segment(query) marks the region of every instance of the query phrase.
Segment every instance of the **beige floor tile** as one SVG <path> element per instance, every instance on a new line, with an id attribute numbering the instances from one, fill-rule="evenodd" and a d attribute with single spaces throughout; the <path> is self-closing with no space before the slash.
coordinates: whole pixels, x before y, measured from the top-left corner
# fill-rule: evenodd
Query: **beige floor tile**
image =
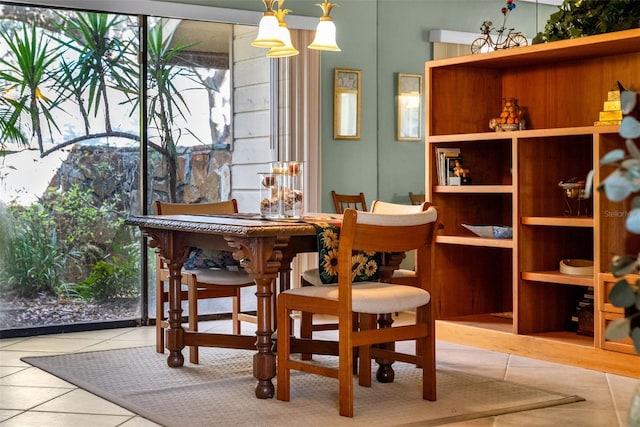
<path id="1" fill-rule="evenodd" d="M 117 415 L 136 415 L 131 412 L 123 408 L 97 396 L 81 389 L 76 389 L 61 396 L 46 402 L 34 408 L 35 411 L 56 412 L 64 412 L 90 414 Z"/>
<path id="2" fill-rule="evenodd" d="M 563 426 L 596 427 L 627 427 L 626 423 L 620 423 L 615 414 L 611 411 L 607 411 L 588 409 L 573 409 L 575 404 L 569 404 L 556 407 L 528 411 L 500 416 L 496 417 L 495 427 L 526 427 L 530 426 L 551 427 Z"/>
<path id="3" fill-rule="evenodd" d="M 0 378 L 10 375 L 14 374 L 22 370 L 26 369 L 28 368 L 24 367 L 4 366 L 0 365 Z"/>
<path id="4" fill-rule="evenodd" d="M 24 357 L 37 356 L 44 356 L 52 354 L 48 352 L 28 351 L 20 351 L 0 350 L 0 366 L 9 367 L 17 367 L 24 368 L 32 366 L 23 361 L 20 359 Z"/>
<path id="5" fill-rule="evenodd" d="M 136 341 L 142 343 L 155 344 L 155 327 L 151 326 L 144 326 L 146 327 L 133 328 L 127 330 L 119 336 L 112 338 L 121 341 Z"/>
<path id="6" fill-rule="evenodd" d="M 46 387 L 32 387 L 10 386 L 0 386 L 0 409 L 25 410 L 31 409 L 36 406 L 44 403 L 50 400 L 70 392 L 71 389 Z"/>
<path id="7" fill-rule="evenodd" d="M 155 423 L 144 418 L 138 416 L 129 420 L 121 425 L 121 427 L 161 427 L 161 425 Z"/>
<path id="8" fill-rule="evenodd" d="M 19 415 L 4 422 L 2 427 L 85 427 L 89 426 L 94 427 L 114 427 L 119 426 L 130 418 L 129 416 L 105 415 L 91 415 L 79 414 L 57 413 L 40 412 L 30 411 Z"/>
<path id="9" fill-rule="evenodd" d="M 70 389 L 76 388 L 75 386 L 35 367 L 22 369 L 21 371 L 5 377 L 0 378 L 0 386 L 12 386 L 35 387 L 69 388 Z"/>
<path id="10" fill-rule="evenodd" d="M 26 338 L 2 338 L 4 339 L 0 339 L 0 349 L 1 349 L 19 342 L 28 339 Z"/>
<path id="11" fill-rule="evenodd" d="M 69 336 L 72 334 L 62 334 L 60 335 L 53 335 L 41 337 L 34 337 L 14 344 L 5 348 L 6 350 L 17 351 L 39 351 L 58 354 L 60 353 L 77 352 L 103 341 L 98 338 L 74 338 Z"/>
<path id="12" fill-rule="evenodd" d="M 24 411 L 16 410 L 0 409 L 0 423 L 23 412 Z"/>

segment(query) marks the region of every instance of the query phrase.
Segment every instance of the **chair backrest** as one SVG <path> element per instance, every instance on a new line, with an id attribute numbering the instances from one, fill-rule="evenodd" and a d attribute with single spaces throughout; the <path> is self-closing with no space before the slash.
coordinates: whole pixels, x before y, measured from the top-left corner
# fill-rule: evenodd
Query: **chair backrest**
<path id="1" fill-rule="evenodd" d="M 430 262 L 431 255 L 438 223 L 438 212 L 435 206 L 431 206 L 427 210 L 413 213 L 390 214 L 358 211 L 349 208 L 344 212 L 340 235 L 338 257 L 338 276 L 341 289 L 351 284 L 352 261 L 352 251 L 383 252 L 405 252 L 413 250 L 417 251 L 418 262 L 422 264 Z M 420 287 L 426 287 L 427 283 L 426 277 L 419 277 Z M 432 271 L 431 267 L 420 271 Z"/>
<path id="2" fill-rule="evenodd" d="M 414 205 L 419 205 L 425 201 L 426 197 L 424 193 L 415 193 L 409 192 L 409 199 L 411 204 Z"/>
<path id="3" fill-rule="evenodd" d="M 346 210 L 344 209 L 350 208 L 361 211 L 367 211 L 367 207 L 364 194 L 361 191 L 359 194 L 355 195 L 339 194 L 332 190 L 331 192 L 332 198 L 334 204 L 335 212 L 341 214 Z"/>
<path id="4" fill-rule="evenodd" d="M 388 202 L 384 202 L 379 200 L 375 200 L 372 205 L 370 212 L 376 213 L 389 214 L 403 214 L 416 213 L 426 211 L 429 207 L 433 205 L 432 203 L 423 201 L 422 203 L 409 205 L 392 203 Z"/>
<path id="5" fill-rule="evenodd" d="M 156 215 L 169 215 L 192 214 L 232 214 L 238 212 L 237 203 L 236 199 L 232 199 L 227 201 L 217 202 L 193 203 L 194 204 L 182 203 L 170 203 L 158 201 L 155 202 Z"/>

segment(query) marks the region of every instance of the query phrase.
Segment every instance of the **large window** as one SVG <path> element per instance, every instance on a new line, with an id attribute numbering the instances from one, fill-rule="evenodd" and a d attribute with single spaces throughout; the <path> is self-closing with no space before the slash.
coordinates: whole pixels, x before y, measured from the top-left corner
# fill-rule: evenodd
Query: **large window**
<path id="1" fill-rule="evenodd" d="M 224 200 L 231 196 L 231 170 L 233 150 L 232 60 L 234 25 L 141 16 L 6 5 L 1 5 L 0 72 L 0 219 L 0 327 L 3 336 L 45 332 L 51 330 L 99 327 L 105 322 L 138 322 L 147 316 L 146 307 L 153 307 L 153 256 L 141 257 L 139 231 L 123 223 L 126 217 L 140 212 L 143 200 L 150 213 L 153 200 L 192 202 Z M 146 123 L 140 123 L 141 70 L 139 52 L 146 52 Z M 148 289 L 140 288 L 142 264 L 148 264 Z M 205 308 L 203 312 L 229 312 L 229 304 Z M 140 46 L 140 28 L 147 28 L 147 46 Z M 268 62 L 262 61 L 263 75 L 269 76 Z M 141 164 L 141 146 L 147 155 L 147 164 Z M 268 143 L 259 145 L 255 151 L 270 150 Z M 140 182 L 147 182 L 147 190 L 140 188 Z M 148 179 L 140 180 L 141 171 Z"/>

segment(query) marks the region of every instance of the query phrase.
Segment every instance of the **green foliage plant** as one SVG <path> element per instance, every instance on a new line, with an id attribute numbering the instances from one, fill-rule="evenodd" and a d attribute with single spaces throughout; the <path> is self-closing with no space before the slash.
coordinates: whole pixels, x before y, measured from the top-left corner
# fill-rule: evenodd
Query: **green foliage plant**
<path id="1" fill-rule="evenodd" d="M 546 24 L 543 32 L 538 33 L 533 40 L 533 44 L 549 42 L 624 30 L 640 27 L 640 6 L 637 0 L 617 0 L 613 1 L 595 0 L 564 0 L 558 11 L 552 14 Z"/>
<path id="2" fill-rule="evenodd" d="M 640 150 L 636 144 L 640 139 L 640 92 L 624 91 L 621 95 L 621 106 L 624 117 L 620 125 L 620 136 L 626 139 L 626 151 L 622 149 L 615 149 L 606 154 L 600 161 L 600 165 L 612 165 L 616 167 L 600 184 L 598 189 L 604 192 L 607 198 L 614 202 L 621 202 L 632 195 L 631 209 L 625 220 L 625 227 L 630 233 L 640 234 L 640 166 Z M 615 256 L 612 260 L 611 267 L 612 274 L 619 279 L 612 288 L 609 294 L 609 301 L 615 306 L 624 309 L 625 316 L 614 320 L 608 323 L 605 333 L 606 338 L 610 340 L 620 340 L 630 336 L 637 354 L 640 354 L 640 280 L 630 280 L 629 274 L 638 273 L 640 266 L 640 253 L 634 256 L 624 255 Z M 588 196 L 590 192 L 593 175 L 593 170 L 586 181 L 590 184 L 586 190 Z"/>
<path id="3" fill-rule="evenodd" d="M 76 291 L 82 298 L 91 299 L 102 302 L 120 298 L 134 298 L 138 296 L 139 292 L 137 270 L 137 256 L 114 256 L 107 260 L 103 260 L 99 261 L 93 265 L 90 276 L 83 281 L 78 283 L 76 287 Z M 137 250 L 137 245 L 131 245 L 132 250 Z"/>
<path id="4" fill-rule="evenodd" d="M 4 96 L 4 102 L 12 107 L 12 112 L 2 117 L 7 119 L 1 129 L 11 134 L 15 133 L 15 126 L 23 115 L 28 115 L 33 133 L 36 137 L 40 151 L 43 152 L 43 126 L 41 122 L 41 115 L 45 119 L 50 135 L 53 128 L 60 131 L 52 115 L 52 111 L 59 105 L 57 100 L 49 99 L 44 92 L 52 78 L 50 70 L 57 60 L 60 53 L 58 49 L 50 47 L 50 40 L 37 32 L 35 25 L 31 26 L 23 24 L 21 30 L 5 31 L 0 32 L 0 36 L 8 49 L 8 56 L 0 58 L 0 65 L 4 67 L 0 71 L 0 81 L 4 85 L 3 90 L 7 93 L 11 91 L 17 91 L 17 97 Z"/>
<path id="5" fill-rule="evenodd" d="M 149 86 L 148 115 L 149 125 L 156 130 L 160 142 L 159 144 L 149 141 L 149 145 L 162 155 L 168 172 L 170 197 L 172 202 L 177 201 L 177 140 L 180 134 L 175 128 L 175 122 L 178 117 L 186 118 L 189 113 L 188 105 L 183 95 L 173 83 L 179 75 L 194 79 L 194 70 L 178 64 L 177 58 L 180 53 L 187 50 L 196 44 L 184 44 L 178 41 L 174 43 L 173 38 L 175 33 L 166 31 L 162 20 L 149 30 L 148 41 L 148 62 L 147 66 Z"/>
<path id="6" fill-rule="evenodd" d="M 0 289 L 4 292 L 10 292 L 21 297 L 33 298 L 41 293 L 53 295 L 61 282 L 60 275 L 65 255 L 58 245 L 57 236 L 55 225 L 41 204 L 34 204 L 26 208 L 16 209 L 12 212 L 4 207 L 0 213 L 2 225 L 6 226 L 1 234 L 3 250 L 0 259 Z"/>

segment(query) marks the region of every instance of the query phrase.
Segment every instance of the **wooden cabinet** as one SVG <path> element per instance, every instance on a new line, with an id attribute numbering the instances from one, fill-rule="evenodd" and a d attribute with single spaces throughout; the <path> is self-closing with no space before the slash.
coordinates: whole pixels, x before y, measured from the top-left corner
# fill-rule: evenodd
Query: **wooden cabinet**
<path id="1" fill-rule="evenodd" d="M 426 88 L 426 179 L 427 199 L 439 207 L 444 227 L 437 238 L 436 267 L 433 287 L 438 339 L 626 375 L 640 377 L 640 357 L 604 340 L 604 326 L 612 314 L 607 305 L 603 278 L 613 255 L 640 252 L 640 236 L 630 235 L 624 228 L 625 213 L 629 210 L 628 201 L 613 204 L 598 192 L 578 206 L 566 200 L 558 183 L 576 177 L 583 179 L 594 168 L 596 182 L 608 171 L 599 169 L 599 158 L 613 148 L 625 146 L 616 126 L 594 126 L 609 91 L 615 90 L 618 81 L 629 88 L 640 88 L 640 29 L 429 62 L 425 63 Z M 453 186 L 439 185 L 436 148 L 458 148 L 470 173 L 472 185 Z M 503 98 L 515 98 L 526 111 L 526 130 L 493 133 L 488 126 L 490 119 L 500 114 Z M 593 337 L 574 332 L 570 324 L 578 302 L 592 289 L 594 301 Z M 512 240 L 476 237 L 461 224 L 513 226 Z M 595 274 L 578 276 L 559 273 L 561 259 L 593 259 Z"/>

